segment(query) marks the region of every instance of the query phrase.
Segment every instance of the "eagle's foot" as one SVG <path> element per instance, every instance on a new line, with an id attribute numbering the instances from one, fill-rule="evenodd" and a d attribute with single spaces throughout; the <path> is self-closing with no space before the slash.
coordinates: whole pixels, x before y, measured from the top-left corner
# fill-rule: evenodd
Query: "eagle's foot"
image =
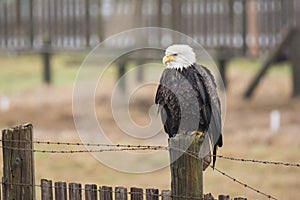
<path id="1" fill-rule="evenodd" d="M 180 136 L 185 135 L 184 133 L 180 132 L 176 134 L 176 136 Z"/>
<path id="2" fill-rule="evenodd" d="M 189 133 L 192 135 L 202 136 L 203 134 L 203 132 L 199 131 L 193 131 Z"/>

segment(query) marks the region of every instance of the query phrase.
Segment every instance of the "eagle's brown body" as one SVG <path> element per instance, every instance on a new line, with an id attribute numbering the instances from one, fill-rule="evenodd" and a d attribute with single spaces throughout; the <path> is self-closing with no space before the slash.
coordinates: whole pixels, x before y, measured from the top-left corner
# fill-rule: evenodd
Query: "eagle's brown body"
<path id="1" fill-rule="evenodd" d="M 172 68 L 174 69 L 167 68 L 164 70 L 160 80 L 160 84 L 156 92 L 155 103 L 159 104 L 159 108 L 164 126 L 165 132 L 171 137 L 175 136 L 178 133 L 184 133 L 192 131 L 199 131 L 208 134 L 214 150 L 213 154 L 216 155 L 217 147 L 222 147 L 221 114 L 220 101 L 217 94 L 215 81 L 212 75 L 208 69 L 202 66 L 195 64 L 179 69 Z M 215 163 L 216 157 L 214 155 L 213 160 L 213 166 Z"/>

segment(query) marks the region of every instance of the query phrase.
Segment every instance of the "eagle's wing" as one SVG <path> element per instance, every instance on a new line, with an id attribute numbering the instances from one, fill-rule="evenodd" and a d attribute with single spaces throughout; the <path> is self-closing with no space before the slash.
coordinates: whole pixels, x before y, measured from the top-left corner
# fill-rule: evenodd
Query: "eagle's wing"
<path id="1" fill-rule="evenodd" d="M 164 125 L 164 129 L 166 133 L 170 136 L 172 136 L 176 134 L 178 129 L 177 124 L 177 123 L 172 122 L 171 118 L 172 120 L 170 109 L 174 112 L 176 112 L 174 106 L 176 106 L 177 100 L 175 96 L 171 90 L 166 86 L 170 85 L 169 81 L 170 82 L 172 82 L 172 77 L 169 71 L 171 70 L 164 70 L 161 77 L 159 86 L 158 87 L 155 98 L 155 104 L 158 104 L 158 112 L 160 113 L 162 121 Z"/>
<path id="2" fill-rule="evenodd" d="M 199 76 L 203 83 L 208 94 L 209 102 L 210 100 L 211 111 L 210 124 L 209 122 L 208 132 L 213 148 L 213 166 L 215 165 L 216 157 L 217 147 L 221 147 L 223 145 L 222 136 L 221 112 L 221 108 L 220 101 L 217 91 L 217 86 L 214 78 L 210 71 L 206 68 L 202 66 L 196 65 L 195 66 L 195 67 L 198 72 L 200 76 Z"/>
<path id="3" fill-rule="evenodd" d="M 169 122 L 168 118 L 170 118 L 168 108 L 166 105 L 165 100 L 165 98 L 167 90 L 161 83 L 158 87 L 155 98 L 155 104 L 158 104 L 158 113 L 160 113 L 162 119 L 163 125 L 164 123 L 164 128 L 167 133 L 171 132 L 170 127 L 172 126 L 167 123 Z"/>

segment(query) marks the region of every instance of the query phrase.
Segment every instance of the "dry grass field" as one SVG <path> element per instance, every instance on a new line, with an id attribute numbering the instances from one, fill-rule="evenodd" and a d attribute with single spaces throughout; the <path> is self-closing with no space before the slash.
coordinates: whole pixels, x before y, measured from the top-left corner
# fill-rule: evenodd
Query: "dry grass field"
<path id="1" fill-rule="evenodd" d="M 300 99 L 290 99 L 291 88 L 290 75 L 288 65 L 279 66 L 271 70 L 262 82 L 251 100 L 243 100 L 241 96 L 249 82 L 258 68 L 260 61 L 236 60 L 231 62 L 228 71 L 228 80 L 229 86 L 226 92 L 226 118 L 224 128 L 224 145 L 219 151 L 220 155 L 242 158 L 300 163 Z M 39 57 L 31 56 L 11 56 L 0 58 L 0 97 L 7 96 L 10 100 L 10 108 L 6 111 L 0 111 L 0 128 L 4 128 L 29 122 L 34 125 L 34 140 L 44 141 L 81 142 L 74 124 L 72 110 L 72 98 L 73 84 L 79 64 L 68 65 L 67 61 L 73 56 L 55 56 L 53 62 L 54 84 L 49 86 L 41 84 L 41 71 Z M 98 161 L 90 153 L 72 154 L 55 154 L 35 153 L 36 170 L 36 183 L 42 178 L 52 179 L 54 181 L 62 181 L 86 183 L 95 183 L 99 185 L 153 187 L 161 189 L 170 189 L 170 172 L 168 167 L 156 171 L 139 174 L 122 172 L 112 169 Z M 222 159 L 217 159 L 217 168 L 258 189 L 279 199 L 300 199 L 300 168 L 249 163 L 236 162 Z M 208 169 L 204 173 L 204 187 L 205 193 L 212 193 L 215 197 L 219 194 L 228 194 L 232 196 L 243 196 L 249 199 L 267 199 L 267 198 L 237 184 L 212 169 Z M 138 124 L 144 124 L 149 121 L 148 110 L 153 103 L 156 87 L 149 87 L 137 94 L 134 102 L 130 108 L 133 120 Z M 110 130 L 112 140 L 118 143 L 118 134 L 122 134 L 109 111 L 110 103 L 109 97 L 97 95 L 96 112 L 99 121 L 101 121 L 105 129 Z M 277 133 L 271 133 L 269 126 L 270 112 L 273 110 L 278 110 L 281 114 L 281 127 Z M 113 69 L 104 79 L 106 91 L 101 94 L 109 94 L 113 85 L 115 77 Z M 70 146 L 61 146 L 35 145 L 35 149 L 70 149 Z M 138 160 L 135 162 L 149 162 L 146 160 Z M 117 157 L 112 159 L 121 159 Z"/>

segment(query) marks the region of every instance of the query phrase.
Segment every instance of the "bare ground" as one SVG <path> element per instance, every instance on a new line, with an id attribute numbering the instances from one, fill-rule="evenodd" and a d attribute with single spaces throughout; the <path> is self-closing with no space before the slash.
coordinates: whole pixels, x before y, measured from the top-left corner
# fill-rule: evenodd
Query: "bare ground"
<path id="1" fill-rule="evenodd" d="M 224 127 L 224 146 L 219 150 L 219 154 L 227 156 L 296 163 L 300 163 L 299 153 L 300 149 L 300 104 L 299 99 L 290 99 L 291 83 L 287 76 L 269 76 L 262 81 L 252 100 L 243 100 L 241 96 L 252 77 L 246 73 L 240 73 L 229 69 L 229 87 L 226 93 L 227 98 L 226 107 L 226 119 Z M 2 128 L 29 122 L 34 125 L 35 133 L 35 140 L 66 141 L 80 141 L 75 128 L 72 112 L 72 87 L 43 86 L 35 90 L 31 90 L 11 96 L 11 107 L 9 111 L 0 113 L 0 124 Z M 89 154 L 74 154 L 70 155 L 46 154 L 36 153 L 36 172 L 37 182 L 42 178 L 48 178 L 53 180 L 76 181 L 83 183 L 97 183 L 97 185 L 154 187 L 165 189 L 170 188 L 170 173 L 168 167 L 152 172 L 141 174 L 124 173 L 110 168 L 102 164 Z M 262 164 L 244 163 L 218 159 L 217 168 L 254 187 L 280 199 L 300 199 L 300 168 L 281 166 L 270 166 Z M 244 196 L 250 199 L 268 199 L 232 181 L 213 170 L 209 169 L 205 172 L 204 183 L 206 193 L 211 192 L 215 197 L 219 194 L 229 194 L 233 196 Z M 150 87 L 135 98 L 135 103 L 130 106 L 134 121 L 141 125 L 149 123 L 148 110 L 153 103 L 155 87 Z M 122 134 L 109 111 L 110 100 L 106 95 L 97 97 L 96 111 L 98 118 L 107 129 L 111 130 L 111 138 L 118 144 L 118 134 Z M 269 116 L 271 111 L 277 109 L 281 114 L 281 127 L 277 133 L 271 133 L 269 126 Z M 112 87 L 112 81 L 108 79 L 105 94 L 109 94 Z M 36 148 L 54 148 L 46 146 L 36 145 Z"/>

